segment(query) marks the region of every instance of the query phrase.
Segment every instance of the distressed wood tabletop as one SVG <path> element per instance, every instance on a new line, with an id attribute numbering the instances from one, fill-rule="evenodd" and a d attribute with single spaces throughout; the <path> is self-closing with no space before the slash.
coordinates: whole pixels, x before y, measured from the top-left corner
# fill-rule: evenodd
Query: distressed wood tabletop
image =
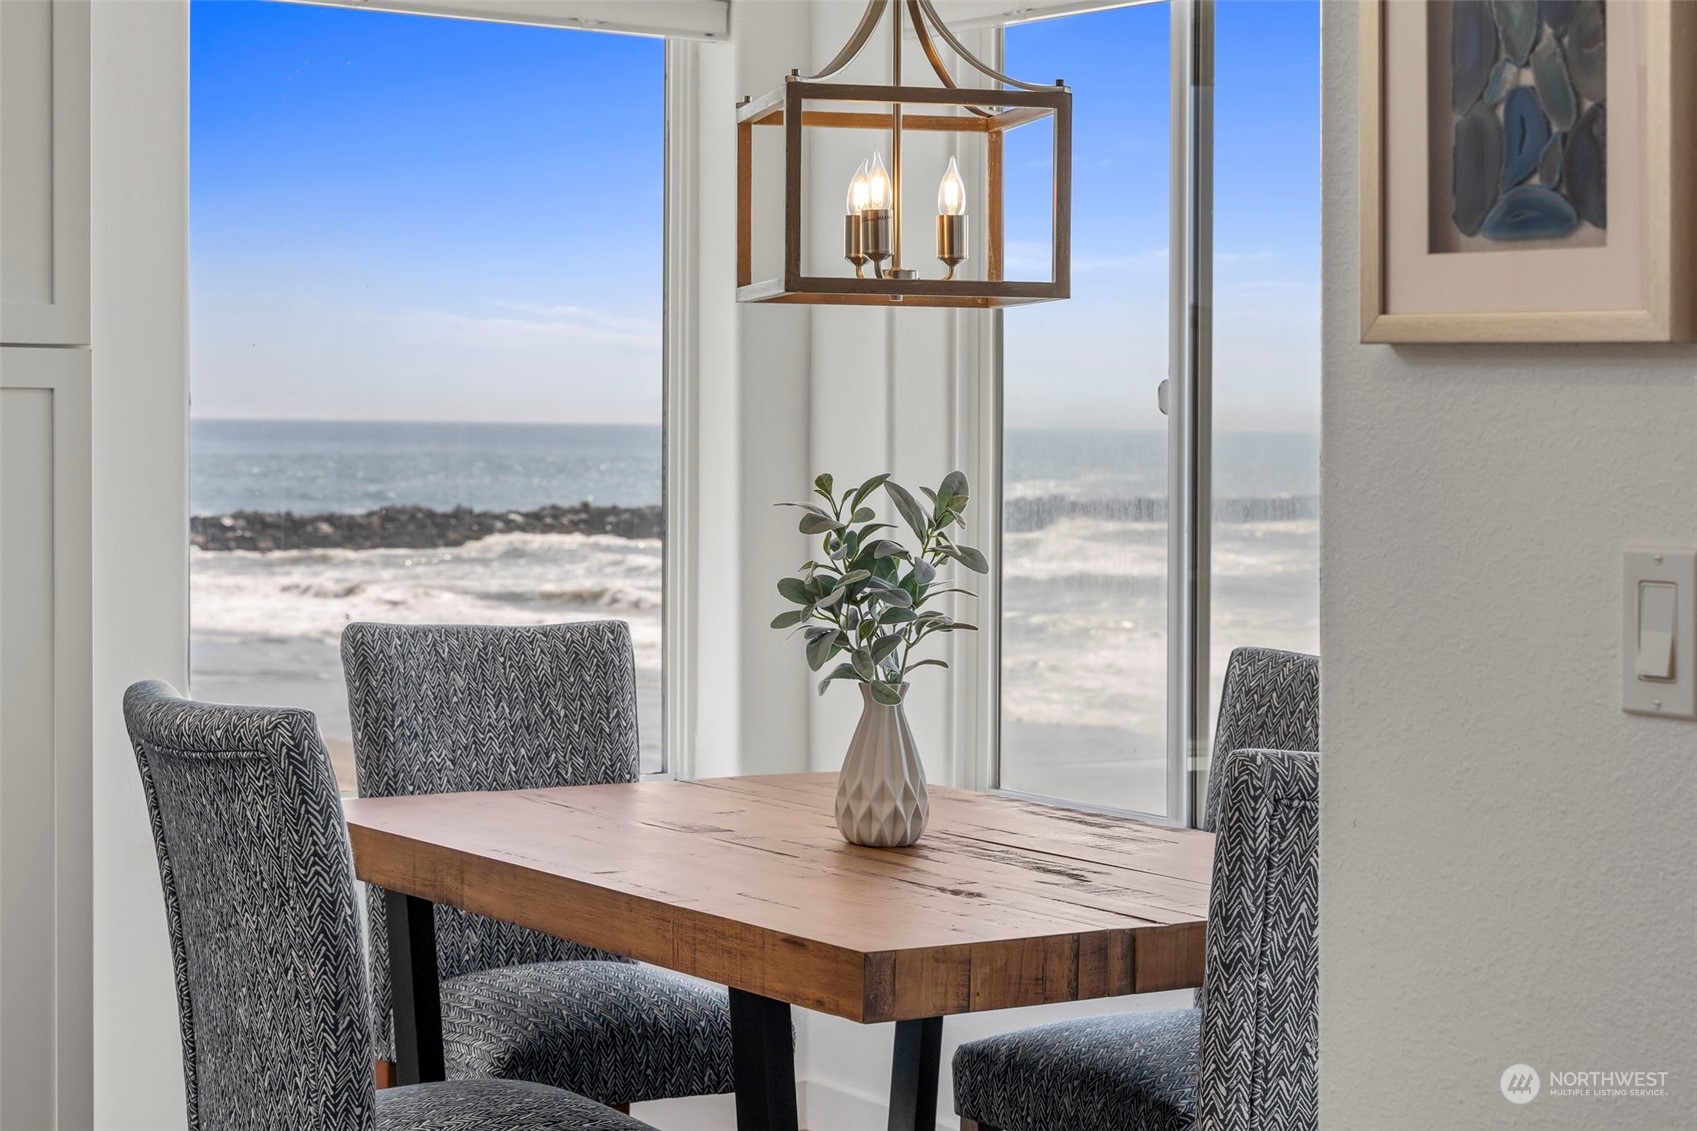
<path id="1" fill-rule="evenodd" d="M 385 889 L 459 907 L 800 1006 L 863 1022 L 884 1022 L 1200 985 L 1213 844 L 1213 835 L 983 793 L 933 787 L 929 826 L 919 845 L 904 849 L 869 849 L 844 843 L 833 820 L 834 773 L 349 800 L 346 810 L 358 876 Z"/>

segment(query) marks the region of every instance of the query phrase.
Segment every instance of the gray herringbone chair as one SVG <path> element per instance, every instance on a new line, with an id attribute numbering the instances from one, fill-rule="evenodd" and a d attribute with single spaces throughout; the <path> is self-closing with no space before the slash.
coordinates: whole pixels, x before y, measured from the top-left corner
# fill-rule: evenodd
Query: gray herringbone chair
<path id="1" fill-rule="evenodd" d="M 162 879 L 180 1015 L 190 1131 L 503 1131 L 522 1126 L 560 1131 L 642 1131 L 644 1124 L 576 1095 L 534 1084 L 484 1080 L 420 1085 L 375 1092 L 371 1069 L 372 1045 L 350 857 L 335 782 L 311 712 L 204 704 L 182 699 L 164 682 L 142 682 L 129 687 L 123 705 L 146 796 Z"/>
<path id="2" fill-rule="evenodd" d="M 1218 829 L 1206 946 L 1205 1001 L 1201 1009 L 1135 1012 L 1041 1027 L 962 1045 L 954 1059 L 955 1105 L 965 1128 L 1029 1131 L 1309 1131 L 1317 1127 L 1317 1052 L 1318 754 L 1251 749 L 1234 751 L 1216 769 L 1219 779 Z"/>
<path id="3" fill-rule="evenodd" d="M 614 620 L 539 627 L 349 625 L 342 639 L 360 793 L 368 797 L 461 791 L 542 788 L 636 781 L 639 771 L 634 663 L 628 626 Z M 496 1077 L 550 1083 L 610 1104 L 729 1092 L 734 1088 L 728 1001 L 725 989 L 453 908 L 435 909 L 446 1065 L 449 1078 Z M 392 1056 L 392 1009 L 383 898 L 368 898 L 373 956 L 373 1015 L 382 1057 Z"/>
<path id="4" fill-rule="evenodd" d="M 1317 656 L 1265 648 L 1241 647 L 1232 651 L 1223 683 L 1210 765 L 1217 768 L 1231 752 L 1241 749 L 1320 751 L 1319 660 Z M 1215 831 L 1219 801 L 1218 776 L 1210 774 L 1202 828 Z"/>

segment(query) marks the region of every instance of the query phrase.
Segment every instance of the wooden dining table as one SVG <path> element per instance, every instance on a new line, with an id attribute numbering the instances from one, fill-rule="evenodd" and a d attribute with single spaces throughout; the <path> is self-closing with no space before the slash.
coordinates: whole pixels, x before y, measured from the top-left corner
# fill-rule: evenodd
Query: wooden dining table
<path id="1" fill-rule="evenodd" d="M 845 843 L 832 816 L 835 774 L 797 774 L 350 800 L 345 805 L 357 875 L 385 891 L 395 1003 L 398 1082 L 442 1079 L 444 1068 L 432 904 L 446 904 L 728 986 L 738 1128 L 790 1131 L 798 1127 L 791 1006 L 866 1023 L 895 1022 L 889 1127 L 906 1131 L 934 1125 L 944 1016 L 1197 986 L 1202 980 L 1213 834 L 993 794 L 933 787 L 925 837 L 909 849 L 873 849 Z"/>

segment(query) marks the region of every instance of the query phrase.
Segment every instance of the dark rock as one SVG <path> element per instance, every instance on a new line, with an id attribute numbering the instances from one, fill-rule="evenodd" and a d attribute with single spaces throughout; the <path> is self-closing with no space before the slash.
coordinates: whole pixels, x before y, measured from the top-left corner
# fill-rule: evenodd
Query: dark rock
<path id="1" fill-rule="evenodd" d="M 1606 53 L 1606 16 L 1602 0 L 1579 0 L 1566 42 L 1569 76 L 1577 92 L 1587 101 L 1602 102 L 1607 96 Z"/>
<path id="2" fill-rule="evenodd" d="M 425 549 L 455 547 L 496 533 L 608 534 L 629 538 L 657 538 L 662 536 L 662 514 L 659 506 L 639 507 L 597 506 L 587 502 L 569 506 L 552 505 L 527 512 L 484 512 L 461 507 L 444 512 L 421 506 L 393 506 L 359 514 L 296 515 L 289 512 L 239 512 L 232 515 L 191 517 L 191 544 L 207 551 L 245 550 L 262 552 L 305 549 L 367 549 L 390 548 Z"/>
<path id="3" fill-rule="evenodd" d="M 1503 165 L 1504 137 L 1503 127 L 1492 105 L 1477 101 L 1471 110 L 1456 124 L 1452 184 L 1454 200 L 1453 218 L 1459 230 L 1469 236 L 1476 235 L 1498 196 Z"/>
<path id="4" fill-rule="evenodd" d="M 1562 189 L 1582 219 L 1599 228 L 1606 228 L 1607 211 L 1606 204 L 1606 111 L 1603 103 L 1595 103 L 1582 114 L 1566 142 L 1562 170 Z"/>
<path id="5" fill-rule="evenodd" d="M 1553 128 L 1559 131 L 1571 128 L 1578 115 L 1578 101 L 1568 76 L 1565 55 L 1557 38 L 1552 34 L 1545 34 L 1533 52 L 1531 64 L 1538 98 Z"/>
<path id="6" fill-rule="evenodd" d="M 1508 241 L 1559 237 L 1572 232 L 1578 223 L 1578 217 L 1572 205 L 1557 192 L 1539 185 L 1520 185 L 1505 193 L 1486 218 L 1481 228 L 1482 234 L 1491 239 Z"/>
<path id="7" fill-rule="evenodd" d="M 1452 107 L 1457 114 L 1464 114 L 1477 101 L 1498 56 L 1497 31 L 1488 0 L 1456 0 L 1452 7 L 1451 44 L 1452 84 Z"/>
<path id="8" fill-rule="evenodd" d="M 1493 0 L 1492 9 L 1504 54 L 1515 63 L 1522 65 L 1527 63 L 1539 26 L 1537 0 Z"/>
<path id="9" fill-rule="evenodd" d="M 1504 102 L 1503 121 L 1504 142 L 1500 189 L 1505 190 L 1528 179 L 1538 167 L 1539 158 L 1550 132 L 1536 93 L 1530 87 L 1520 86 L 1510 91 Z"/>

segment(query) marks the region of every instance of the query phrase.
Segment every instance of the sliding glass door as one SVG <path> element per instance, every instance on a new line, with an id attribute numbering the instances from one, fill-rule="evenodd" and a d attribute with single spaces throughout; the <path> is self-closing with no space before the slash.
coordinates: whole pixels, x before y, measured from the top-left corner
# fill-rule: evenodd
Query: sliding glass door
<path id="1" fill-rule="evenodd" d="M 1155 392 L 1167 368 L 1169 80 L 1168 5 L 1152 3 L 1011 27 L 1005 33 L 1005 68 L 1014 75 L 1064 77 L 1074 92 L 1073 299 L 1011 310 L 1003 316 L 1003 488 L 1000 779 L 1002 789 L 1166 815 L 1169 771 L 1166 728 L 1168 440 Z M 1009 255 L 1047 261 L 1050 173 L 1040 138 L 1023 151 L 1019 132 L 1010 135 L 1007 157 Z"/>
<path id="2" fill-rule="evenodd" d="M 1007 790 L 1186 821 L 1195 820 L 1191 753 L 1205 755 L 1229 651 L 1244 644 L 1314 651 L 1317 643 L 1318 433 L 1318 0 L 1198 0 L 1180 5 L 1147 3 L 1011 26 L 1003 34 L 1008 73 L 1063 76 L 1075 92 L 1072 300 L 1010 311 L 1003 317 L 1000 733 L 995 784 Z M 1048 226 L 1047 168 L 1009 146 L 1009 256 L 1044 249 Z"/>

